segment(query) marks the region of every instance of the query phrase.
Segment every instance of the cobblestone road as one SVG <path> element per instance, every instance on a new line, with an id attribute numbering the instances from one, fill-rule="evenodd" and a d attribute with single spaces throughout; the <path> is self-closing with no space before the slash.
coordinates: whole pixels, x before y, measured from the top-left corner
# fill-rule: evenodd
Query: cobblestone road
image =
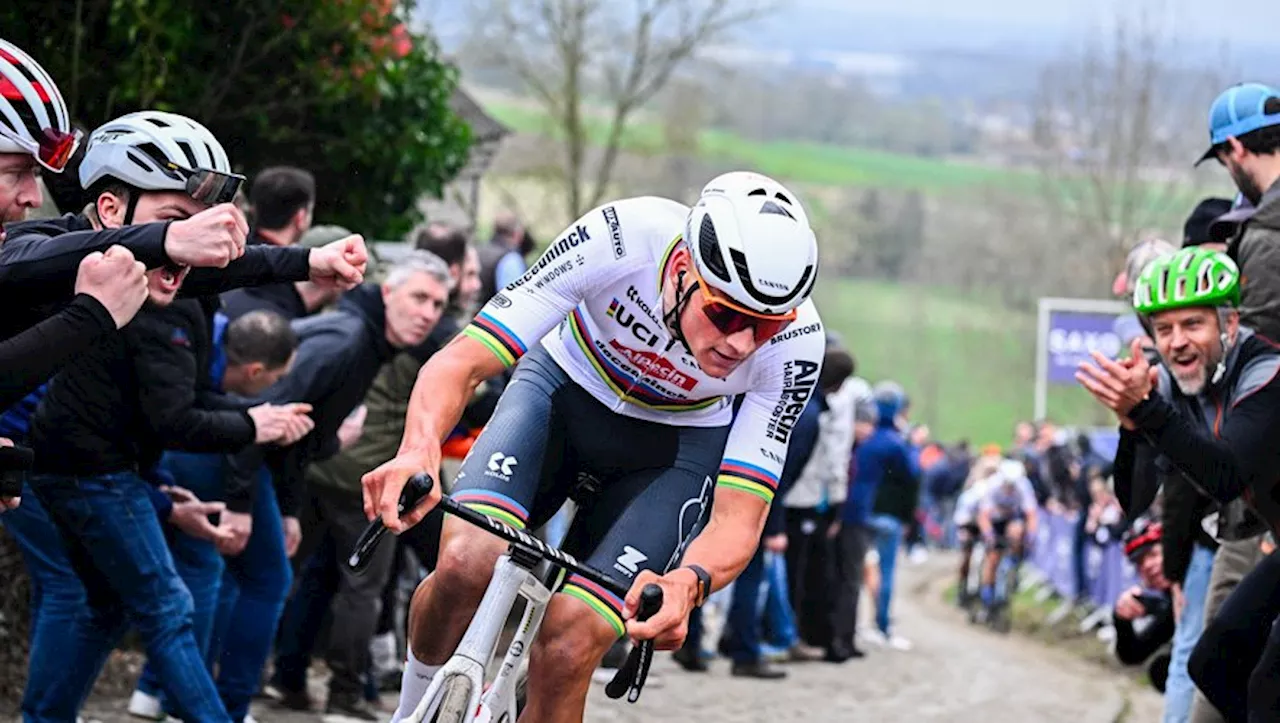
<path id="1" fill-rule="evenodd" d="M 895 617 L 915 647 L 909 652 L 870 649 L 868 657 L 841 665 L 814 663 L 792 666 L 785 681 L 757 681 L 730 677 L 726 661 L 717 661 L 708 675 L 685 674 L 664 653 L 653 663 L 661 684 L 647 689 L 636 705 L 607 700 L 601 686 L 593 686 L 586 719 L 591 723 L 619 723 L 698 720 L 704 723 L 731 723 L 801 721 L 909 721 L 1063 723 L 1143 722 L 1159 720 L 1159 697 L 1127 678 L 1032 641 L 998 636 L 969 626 L 958 612 L 942 604 L 938 583 L 950 564 L 949 558 L 935 559 L 921 566 L 902 565 Z M 261 723 L 317 723 L 321 716 L 287 713 L 269 705 L 255 705 L 254 714 Z M 124 701 L 95 701 L 85 713 L 105 723 L 124 723 L 131 720 L 121 713 Z"/>

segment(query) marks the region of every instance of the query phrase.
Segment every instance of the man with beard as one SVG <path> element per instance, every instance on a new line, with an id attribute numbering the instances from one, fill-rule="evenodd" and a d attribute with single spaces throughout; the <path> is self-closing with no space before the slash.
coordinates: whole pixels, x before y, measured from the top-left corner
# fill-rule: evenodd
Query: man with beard
<path id="1" fill-rule="evenodd" d="M 1280 340 L 1280 91 L 1262 84 L 1249 83 L 1230 87 L 1216 98 L 1209 112 L 1211 145 L 1197 163 L 1213 158 L 1225 167 L 1247 203 L 1254 208 L 1251 216 L 1243 209 L 1234 214 L 1241 222 L 1227 241 L 1227 252 L 1239 266 L 1241 277 L 1240 323 L 1267 339 Z M 1260 560 L 1260 541 L 1265 528 L 1240 500 L 1221 509 L 1218 518 L 1218 536 L 1222 543 L 1214 559 L 1204 617 L 1206 626 L 1212 621 L 1228 596 Z M 1198 695 L 1191 719 L 1197 723 L 1215 723 L 1222 718 Z"/>
<path id="2" fill-rule="evenodd" d="M 1076 376 L 1080 383 L 1116 415 L 1122 428 L 1115 462 L 1117 494 L 1130 517 L 1143 512 L 1154 500 L 1161 472 L 1184 475 L 1200 491 L 1223 506 L 1240 498 L 1275 530 L 1280 524 L 1280 501 L 1273 471 L 1280 465 L 1280 349 L 1239 322 L 1240 272 L 1224 253 L 1194 246 L 1151 262 L 1139 278 L 1134 293 L 1134 310 L 1148 317 L 1163 367 L 1151 367 L 1135 340 L 1130 359 L 1115 362 L 1095 351 L 1093 364 L 1082 362 Z M 1198 687 L 1229 720 L 1247 720 L 1251 712 L 1273 711 L 1280 702 L 1280 633 L 1271 631 L 1280 608 L 1280 570 L 1264 562 L 1249 573 L 1223 605 L 1220 615 L 1208 625 L 1190 660 L 1189 670 Z"/>

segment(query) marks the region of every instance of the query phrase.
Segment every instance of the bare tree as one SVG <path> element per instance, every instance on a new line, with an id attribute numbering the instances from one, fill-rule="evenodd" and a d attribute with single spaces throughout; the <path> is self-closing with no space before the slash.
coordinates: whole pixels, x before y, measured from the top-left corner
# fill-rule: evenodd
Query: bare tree
<path id="1" fill-rule="evenodd" d="M 486 61 L 517 76 L 528 94 L 551 117 L 555 139 L 561 147 L 567 210 L 572 218 L 604 200 L 628 125 L 636 113 L 667 84 L 679 67 L 700 48 L 724 38 L 730 29 L 759 16 L 767 6 L 754 0 L 633 0 L 627 3 L 598 0 L 482 0 L 473 4 L 474 30 L 471 47 L 484 55 Z M 594 142 L 601 146 L 599 162 L 589 164 L 588 151 Z"/>
<path id="2" fill-rule="evenodd" d="M 1086 284 L 1097 288 L 1121 265 L 1130 245 L 1145 233 L 1158 229 L 1173 231 L 1194 181 L 1190 168 L 1194 153 L 1203 142 L 1203 112 L 1218 83 L 1212 73 L 1175 66 L 1181 54 L 1170 28 L 1171 10 L 1158 0 L 1144 3 L 1131 14 L 1118 15 L 1110 32 L 1096 33 L 1082 48 L 1043 70 L 1038 94 L 1034 132 L 1044 196 L 1053 212 L 1091 249 L 1094 260 L 1103 254 L 1109 262 L 1084 271 Z"/>

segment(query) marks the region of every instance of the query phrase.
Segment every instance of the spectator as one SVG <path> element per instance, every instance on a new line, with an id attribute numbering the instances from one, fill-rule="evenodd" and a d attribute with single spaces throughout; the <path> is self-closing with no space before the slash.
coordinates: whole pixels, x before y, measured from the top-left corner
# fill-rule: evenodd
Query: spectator
<path id="1" fill-rule="evenodd" d="M 504 212 L 496 217 L 494 223 L 494 233 L 490 244 L 479 252 L 481 288 L 478 304 L 483 305 L 501 289 L 518 279 L 526 270 L 525 256 L 533 250 L 532 241 L 525 228 L 511 212 Z"/>
<path id="2" fill-rule="evenodd" d="M 295 322 L 300 344 L 293 370 L 263 395 L 265 401 L 299 400 L 311 404 L 316 430 L 300 443 L 283 450 L 252 446 L 228 460 L 227 508 L 222 521 L 236 537 L 223 551 L 230 556 L 223 582 L 214 642 L 220 641 L 218 688 L 234 721 L 242 719 L 256 690 L 291 583 L 292 573 L 288 560 L 300 544 L 301 528 L 298 515 L 308 500 L 304 473 L 308 465 L 328 459 L 339 451 L 338 429 L 364 398 L 380 369 L 398 350 L 421 344 L 440 317 L 446 302 L 450 280 L 445 263 L 429 252 L 415 251 L 389 270 L 383 286 L 364 285 L 344 296 L 339 311 Z M 347 696 L 346 685 L 366 673 L 369 637 L 378 615 L 376 605 L 349 612 L 369 628 L 340 630 L 331 642 L 330 667 L 337 681 L 329 707 L 355 714 L 362 706 Z M 320 524 L 344 530 L 351 525 L 336 522 L 345 509 L 316 500 L 324 514 Z M 343 648 L 346 634 L 364 640 L 362 649 Z"/>
<path id="3" fill-rule="evenodd" d="M 1196 163 L 1213 158 L 1225 167 L 1243 197 L 1255 209 L 1251 216 L 1238 219 L 1239 229 L 1228 241 L 1227 251 L 1239 267 L 1242 279 L 1239 324 L 1270 340 L 1280 339 L 1280 92 L 1260 84 L 1240 84 L 1227 89 L 1214 100 L 1210 113 L 1211 146 Z M 1260 546 L 1265 527 L 1248 509 L 1243 500 L 1235 500 L 1219 512 L 1217 538 L 1224 541 L 1215 555 L 1210 578 L 1210 590 L 1204 617 L 1206 630 L 1233 590 L 1261 559 Z M 1191 720 L 1200 723 L 1217 720 L 1219 715 L 1202 695 L 1197 695 Z"/>
<path id="4" fill-rule="evenodd" d="M 228 439 L 225 451 L 234 451 L 254 441 L 264 441 L 263 427 L 256 424 L 256 419 L 303 422 L 293 436 L 310 431 L 312 424 L 304 417 L 297 420 L 255 406 L 247 412 L 258 432 L 256 440 L 239 429 L 247 421 L 243 404 L 223 395 L 223 391 L 245 399 L 258 395 L 287 372 L 297 348 L 297 337 L 283 317 L 268 311 L 251 312 L 231 323 L 221 313 L 209 320 L 198 301 L 179 301 L 164 309 L 146 309 L 130 327 L 145 327 L 156 358 L 166 362 L 145 378 L 151 397 L 176 406 L 198 401 L 207 411 L 194 411 L 176 424 L 190 425 L 193 433 L 209 438 L 209 449 L 216 449 L 215 439 Z M 182 532 L 169 535 L 169 547 L 178 573 L 191 595 L 193 604 L 193 631 L 203 659 L 207 660 L 224 566 L 214 541 Z M 200 463 L 210 455 L 172 450 L 161 457 L 160 474 L 176 481 L 199 498 L 216 501 L 223 495 L 219 468 Z M 162 720 L 167 716 L 161 696 L 163 681 L 155 666 L 148 662 L 127 707 L 134 716 Z M 186 338 L 186 344 L 174 344 L 173 338 Z"/>
<path id="5" fill-rule="evenodd" d="M 841 630 L 841 611 L 837 607 L 841 564 L 840 551 L 841 530 L 840 515 L 848 490 L 849 466 L 857 421 L 869 417 L 871 387 L 849 369 L 847 377 L 832 389 L 819 384 L 819 403 L 827 405 L 819 420 L 820 437 L 812 455 L 789 492 L 782 497 L 788 535 L 787 560 L 792 608 L 797 612 L 800 637 L 809 645 L 827 650 L 827 659 L 836 663 L 861 655 L 852 641 L 853 629 Z M 827 350 L 822 377 L 838 381 L 854 360 L 835 334 L 829 332 Z"/>
<path id="6" fill-rule="evenodd" d="M 138 380 L 148 375 L 150 361 L 130 335 L 112 335 L 56 377 L 32 424 L 32 442 L 39 452 L 31 486 L 63 533 L 72 565 L 87 585 L 89 614 L 81 621 L 75 649 L 60 651 L 80 664 L 54 671 L 65 692 L 50 697 L 75 710 L 127 622 L 135 622 L 150 648 L 176 709 L 193 718 L 224 718 L 190 628 L 191 602 L 176 573 L 152 504 L 171 522 L 209 527 L 204 515 L 189 516 L 188 500 L 176 506 L 139 474 L 151 474 L 164 443 L 193 444 L 209 443 L 181 424 L 172 427 L 170 413 L 184 414 L 167 399 L 144 399 Z M 99 230 L 155 221 L 167 221 L 139 231 L 155 241 L 181 240 L 190 223 L 194 242 L 208 253 L 225 241 L 224 259 L 239 249 L 224 229 L 242 222 L 229 207 L 206 208 L 221 198 L 194 198 L 185 191 L 186 183 L 159 169 L 183 168 L 194 157 L 206 173 L 228 176 L 226 155 L 205 128 L 179 115 L 144 112 L 121 117 L 94 132 L 79 172 L 97 201 L 88 214 L 28 225 L 9 242 L 31 243 L 42 237 L 65 235 L 86 239 Z M 219 270 L 191 270 L 172 259 L 147 274 L 150 303 L 167 306 L 185 283 L 187 295 L 209 295 L 240 284 L 342 272 L 358 279 L 364 249 L 355 247 L 312 252 L 254 249 Z"/>
<path id="7" fill-rule="evenodd" d="M 1113 293 L 1122 300 L 1129 301 L 1132 297 L 1134 283 L 1145 266 L 1154 258 L 1176 252 L 1176 246 L 1161 239 L 1148 239 L 1138 242 L 1127 255 L 1125 267 L 1117 276 L 1113 284 Z M 1154 344 L 1150 339 L 1150 332 L 1143 320 L 1133 313 L 1127 313 L 1117 318 L 1113 330 L 1119 338 L 1123 349 L 1127 349 L 1134 338 L 1143 339 L 1143 347 L 1150 350 L 1149 354 L 1154 354 Z"/>
<path id="8" fill-rule="evenodd" d="M 247 244 L 288 247 L 297 245 L 311 225 L 316 191 L 314 177 L 308 172 L 298 168 L 284 166 L 263 169 L 254 180 L 248 194 L 253 212 L 253 223 Z M 276 312 L 290 320 L 306 316 L 316 311 L 333 298 L 315 294 L 314 287 L 302 286 L 300 282 L 281 282 L 233 291 L 224 295 L 224 311 L 232 321 L 251 310 L 266 309 Z"/>
<path id="9" fill-rule="evenodd" d="M 1174 634 L 1174 604 L 1170 593 L 1171 585 L 1162 572 L 1161 523 L 1139 518 L 1125 535 L 1125 553 L 1138 572 L 1140 584 L 1125 591 L 1116 601 L 1114 607 L 1114 622 L 1116 634 L 1116 656 L 1121 663 L 1127 665 L 1139 665 L 1150 659 L 1148 674 L 1153 685 L 1168 695 L 1167 678 L 1170 662 L 1169 653 L 1153 656 L 1172 639 Z M 1143 627 L 1139 628 L 1134 623 L 1145 618 Z M 1165 721 L 1170 718 L 1166 709 Z M 1185 719 L 1185 709 L 1180 716 Z"/>
<path id="10" fill-rule="evenodd" d="M 898 417 L 905 404 L 906 396 L 899 384 L 884 381 L 875 389 L 875 399 L 879 416 L 876 431 L 854 451 L 856 474 L 852 475 L 847 499 L 842 516 L 842 529 L 862 529 L 867 536 L 874 536 L 880 571 L 880 579 L 876 618 L 877 631 L 865 634 L 867 639 L 901 649 L 910 648 L 910 643 L 899 636 L 892 635 L 889 617 L 894 569 L 898 547 L 904 531 L 903 517 L 913 514 L 917 502 L 919 473 L 917 452 L 898 430 Z M 846 586 L 859 561 L 854 555 L 855 563 L 845 565 Z M 851 606 L 842 606 L 841 616 L 856 614 Z M 893 486 L 881 501 L 881 488 L 887 484 Z M 842 594 L 842 598 L 856 604 L 856 598 Z"/>
<path id="11" fill-rule="evenodd" d="M 469 318 L 475 314 L 482 289 L 479 254 L 461 230 L 438 223 L 433 223 L 420 231 L 415 241 L 416 248 L 436 254 L 447 264 L 453 281 L 448 315 L 460 318 Z"/>
<path id="12" fill-rule="evenodd" d="M 1233 241 L 1256 210 L 1252 204 L 1242 193 L 1238 193 L 1228 212 L 1209 223 L 1207 245 L 1217 250 L 1226 251 L 1229 243 Z"/>

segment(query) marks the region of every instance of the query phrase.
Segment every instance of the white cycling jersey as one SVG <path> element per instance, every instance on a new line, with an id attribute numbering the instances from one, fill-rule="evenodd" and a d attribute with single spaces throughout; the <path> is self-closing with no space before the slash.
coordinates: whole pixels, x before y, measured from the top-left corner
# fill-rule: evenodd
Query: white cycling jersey
<path id="1" fill-rule="evenodd" d="M 1035 493 L 1028 478 L 1024 476 L 1013 477 L 1011 485 L 1005 484 L 1006 479 L 997 474 L 992 478 L 980 505 L 981 509 L 987 511 L 993 521 L 1004 521 L 1026 516 L 1034 512 L 1038 506 Z"/>
<path id="2" fill-rule="evenodd" d="M 712 427 L 732 423 L 717 484 L 751 493 L 771 502 L 784 462 L 791 429 L 816 387 L 825 347 L 823 326 L 812 300 L 798 307 L 796 321 L 769 340 L 724 380 L 707 376 L 681 343 L 674 339 L 663 320 L 661 283 L 683 231 L 689 209 L 680 203 L 656 197 L 636 197 L 591 210 L 559 237 L 521 278 L 506 287 L 487 303 L 464 332 L 485 345 L 509 366 L 534 343 L 541 343 L 574 382 L 616 413 L 668 425 Z M 732 410 L 732 398 L 740 393 L 746 395 L 735 420 Z"/>
<path id="3" fill-rule="evenodd" d="M 977 480 L 959 495 L 953 515 L 953 523 L 958 526 L 975 524 L 979 507 L 993 479 L 992 477 Z"/>

